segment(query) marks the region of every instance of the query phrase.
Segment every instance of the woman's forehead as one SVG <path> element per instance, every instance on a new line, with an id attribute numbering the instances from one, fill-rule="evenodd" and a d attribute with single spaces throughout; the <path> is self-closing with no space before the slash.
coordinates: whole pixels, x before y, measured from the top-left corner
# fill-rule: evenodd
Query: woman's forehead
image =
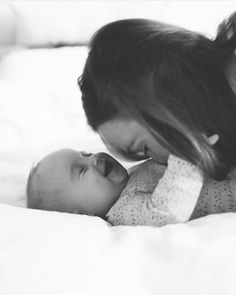
<path id="1" fill-rule="evenodd" d="M 104 123 L 98 127 L 98 132 L 101 138 L 107 146 L 112 146 L 113 148 L 123 146 L 127 147 L 128 146 L 129 146 L 136 140 L 143 136 L 143 129 L 141 125 L 134 121 L 126 121 L 119 120 L 115 121 L 112 121 Z"/>

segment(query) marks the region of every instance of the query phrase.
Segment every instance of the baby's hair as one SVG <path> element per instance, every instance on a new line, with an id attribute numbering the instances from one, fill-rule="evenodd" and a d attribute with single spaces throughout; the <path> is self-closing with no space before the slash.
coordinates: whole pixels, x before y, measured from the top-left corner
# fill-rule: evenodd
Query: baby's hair
<path id="1" fill-rule="evenodd" d="M 38 196 L 39 194 L 37 187 L 35 177 L 36 179 L 36 174 L 39 166 L 39 162 L 36 166 L 31 168 L 30 173 L 28 177 L 26 191 L 27 202 L 27 206 L 28 208 L 37 209 L 42 209 L 43 205 L 43 199 Z"/>
<path id="2" fill-rule="evenodd" d="M 34 167 L 32 167 L 27 181 L 26 192 L 27 204 L 27 208 L 36 209 L 38 209 L 50 211 L 60 211 L 59 208 L 56 196 L 56 194 L 62 190 L 64 188 L 60 188 L 53 190 L 49 190 L 41 180 L 40 177 L 41 176 L 37 174 L 40 163 L 39 163 Z M 53 202 L 49 202 L 48 200 L 49 196 L 52 196 L 52 193 L 55 198 L 53 198 Z"/>
<path id="3" fill-rule="evenodd" d="M 236 163 L 236 97 L 230 85 L 225 73 L 226 64 L 233 56 L 236 44 L 236 13 L 234 13 L 219 26 L 217 35 L 214 40 L 195 32 L 155 21 L 143 19 L 130 19 L 118 21 L 108 24 L 98 30 L 91 40 L 89 54 L 82 75 L 79 79 L 79 84 L 82 94 L 83 105 L 89 125 L 96 131 L 104 123 L 121 118 L 135 120 L 145 127 L 161 145 L 170 152 L 199 166 L 211 177 L 217 179 L 223 179 Z M 213 147 L 205 138 L 214 134 L 218 134 L 220 139 Z"/>

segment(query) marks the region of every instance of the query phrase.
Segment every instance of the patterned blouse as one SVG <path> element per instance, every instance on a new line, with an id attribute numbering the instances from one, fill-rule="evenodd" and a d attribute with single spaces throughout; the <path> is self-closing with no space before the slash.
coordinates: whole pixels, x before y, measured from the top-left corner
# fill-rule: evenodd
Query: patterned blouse
<path id="1" fill-rule="evenodd" d="M 184 222 L 210 214 L 235 211 L 236 187 L 236 173 L 230 173 L 228 177 L 223 181 L 217 181 L 208 178 L 204 179 L 202 174 L 197 167 L 175 156 L 170 155 L 166 166 L 155 163 L 152 159 L 133 167 L 129 170 L 130 178 L 127 185 L 116 202 L 107 214 L 107 220 L 113 225 L 143 225 L 162 226 L 166 224 Z"/>

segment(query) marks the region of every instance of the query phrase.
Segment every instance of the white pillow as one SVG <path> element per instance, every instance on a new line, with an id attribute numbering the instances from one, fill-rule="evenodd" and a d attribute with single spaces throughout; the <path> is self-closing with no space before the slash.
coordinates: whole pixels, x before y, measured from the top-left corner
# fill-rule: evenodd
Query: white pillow
<path id="1" fill-rule="evenodd" d="M 69 145 L 68 147 L 76 146 L 82 149 L 104 148 L 104 146 L 98 135 L 94 133 L 88 125 L 81 102 L 81 94 L 77 84 L 77 80 L 82 71 L 87 54 L 87 47 L 64 47 L 66 48 L 52 49 L 18 50 L 8 54 L 2 61 L 0 65 L 0 134 L 4 135 L 4 141 L 0 141 L 0 151 L 5 150 L 38 150 L 52 148 Z"/>
<path id="2" fill-rule="evenodd" d="M 0 141 L 0 150 L 21 150 L 25 151 L 38 150 L 51 150 L 67 146 L 72 148 L 81 149 L 89 152 L 108 151 L 99 136 L 89 127 L 82 107 L 81 96 L 77 81 L 82 72 L 88 51 L 86 46 L 80 46 L 76 47 L 66 47 L 54 49 L 25 49 L 14 51 L 6 55 L 0 64 L 0 105 L 3 109 L 0 109 L 0 131 L 6 134 L 5 141 Z M 131 163 L 123 162 L 130 166 Z"/>
<path id="3" fill-rule="evenodd" d="M 81 105 L 79 96 L 77 97 L 78 103 L 70 100 L 70 96 L 64 96 L 64 101 L 57 100 L 57 96 L 50 95 L 50 92 L 24 88 L 20 85 L 15 83 L 0 80 L 0 133 L 1 137 L 0 144 L 0 202 L 14 205 L 25 206 L 25 188 L 28 175 L 32 166 L 38 162 L 42 156 L 57 149 L 69 147 L 79 150 L 84 150 L 92 152 L 106 150 L 98 135 L 93 132 L 87 124 Z"/>
<path id="4" fill-rule="evenodd" d="M 93 152 L 106 150 L 98 135 L 94 133 L 88 125 L 82 108 L 79 89 L 77 85 L 77 78 L 81 73 L 87 53 L 86 47 L 78 48 L 72 48 L 25 50 L 15 51 L 6 56 L 0 65 L 0 159 L 0 202 L 20 206 L 25 206 L 25 193 L 26 183 L 31 167 L 44 155 L 54 150 L 67 147 Z"/>
<path id="5" fill-rule="evenodd" d="M 234 1 L 168 1 L 165 0 L 161 1 L 0 1 L 0 26 L 5 28 L 4 32 L 9 32 L 1 38 L 7 42 L 15 38 L 15 43 L 20 45 L 33 46 L 38 46 L 53 45 L 63 43 L 70 44 L 74 43 L 79 44 L 86 44 L 94 33 L 98 29 L 105 24 L 119 19 L 132 18 L 148 18 L 167 22 L 212 35 L 214 35 L 218 25 L 222 20 L 236 9 Z"/>
<path id="6" fill-rule="evenodd" d="M 54 45 L 58 43 L 64 43 L 69 44 L 73 43 L 82 44 L 86 44 L 95 31 L 105 24 L 109 22 L 124 18 L 151 17 L 158 17 L 165 7 L 165 1 L 150 2 L 146 1 L 9 1 L 9 5 L 13 12 L 16 24 L 16 43 L 19 44 L 33 46 Z"/>
<path id="7" fill-rule="evenodd" d="M 32 165 L 37 163 L 44 155 L 58 149 L 67 147 L 90 152 L 99 152 L 107 150 L 100 138 L 88 125 L 82 106 L 79 88 L 77 84 L 77 80 L 82 71 L 87 54 L 87 47 L 65 47 L 56 49 L 46 49 L 22 50 L 14 51 L 5 56 L 0 65 L 0 164 L 0 202 L 21 206 L 25 206 L 25 192 L 26 182 Z M 132 163 L 121 162 L 129 167 Z"/>

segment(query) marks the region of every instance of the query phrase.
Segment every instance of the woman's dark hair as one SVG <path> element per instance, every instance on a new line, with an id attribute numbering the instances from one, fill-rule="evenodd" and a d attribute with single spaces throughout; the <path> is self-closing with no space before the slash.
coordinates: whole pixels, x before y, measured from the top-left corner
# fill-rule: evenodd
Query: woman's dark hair
<path id="1" fill-rule="evenodd" d="M 236 44 L 236 12 L 219 26 L 216 38 L 212 40 L 198 33 L 155 21 L 143 19 L 130 19 L 118 21 L 108 24 L 98 30 L 91 40 L 89 53 L 82 76 L 78 79 L 82 94 L 83 106 L 90 126 L 96 131 L 101 124 L 119 118 L 127 118 L 135 120 L 147 128 L 160 144 L 170 152 L 199 166 L 211 177 L 217 179 L 225 178 L 230 168 L 236 164 L 236 98 L 225 74 L 226 65 L 233 56 Z M 206 137 L 217 133 L 220 139 L 214 146 L 210 145 Z"/>

